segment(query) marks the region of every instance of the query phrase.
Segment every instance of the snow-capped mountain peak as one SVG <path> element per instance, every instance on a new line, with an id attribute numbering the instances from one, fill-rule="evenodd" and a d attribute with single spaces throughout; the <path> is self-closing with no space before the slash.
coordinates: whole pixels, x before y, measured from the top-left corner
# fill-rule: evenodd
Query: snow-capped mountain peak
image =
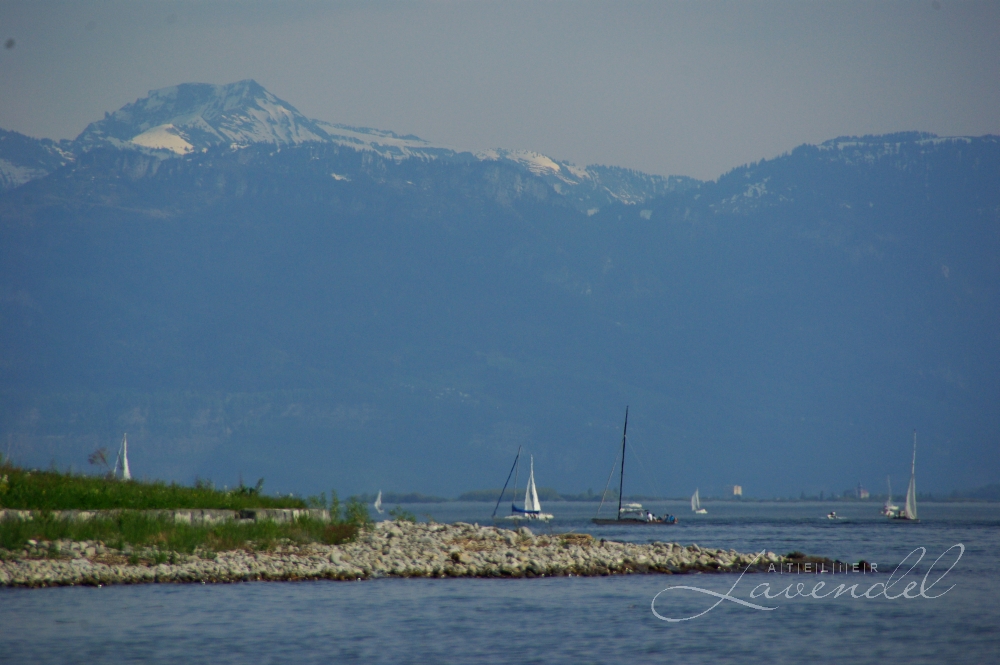
<path id="1" fill-rule="evenodd" d="M 107 143 L 122 147 L 132 144 L 149 148 L 164 149 L 180 154 L 206 149 L 213 146 L 240 146 L 259 143 L 294 144 L 327 139 L 324 131 L 314 122 L 252 80 L 245 80 L 225 85 L 189 83 L 151 91 L 148 95 L 88 126 L 76 140 L 77 148 L 84 150 Z"/>

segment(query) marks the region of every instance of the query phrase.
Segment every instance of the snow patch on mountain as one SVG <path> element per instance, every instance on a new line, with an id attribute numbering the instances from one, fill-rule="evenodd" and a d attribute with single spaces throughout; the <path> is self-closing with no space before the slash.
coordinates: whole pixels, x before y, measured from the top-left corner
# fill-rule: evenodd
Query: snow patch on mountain
<path id="1" fill-rule="evenodd" d="M 46 170 L 38 168 L 33 168 L 13 163 L 8 160 L 0 158 L 0 191 L 13 188 L 25 183 L 48 174 Z"/>
<path id="2" fill-rule="evenodd" d="M 148 130 L 132 138 L 131 142 L 141 146 L 156 149 L 165 149 L 181 155 L 189 153 L 195 148 L 183 138 L 180 132 L 171 122 Z"/>
<path id="3" fill-rule="evenodd" d="M 862 163 L 873 164 L 886 157 L 899 156 L 905 151 L 910 152 L 915 148 L 918 152 L 923 153 L 934 150 L 944 145 L 957 143 L 970 144 L 975 140 L 987 137 L 954 136 L 942 137 L 931 133 L 921 132 L 900 132 L 886 135 L 844 136 L 826 141 L 815 147 L 821 152 L 828 153 L 834 158 L 849 164 L 858 164 Z M 802 146 L 808 148 L 812 146 Z"/>
<path id="4" fill-rule="evenodd" d="M 526 150 L 509 150 L 497 148 L 475 153 L 479 160 L 512 163 L 547 182 L 557 194 L 565 198 L 578 208 L 592 214 L 598 210 L 594 205 L 602 206 L 612 203 L 637 204 L 670 191 L 697 185 L 698 181 L 690 178 L 666 177 L 648 174 L 630 169 L 592 165 L 583 168 L 568 161 L 558 161 L 540 153 Z"/>
<path id="5" fill-rule="evenodd" d="M 560 164 L 548 157 L 537 152 L 525 150 L 509 150 L 497 148 L 476 153 L 476 157 L 484 161 L 509 161 L 523 166 L 532 173 L 540 176 L 553 175 L 567 181 Z M 578 184 L 574 180 L 572 184 Z M 571 172 L 567 170 L 567 175 Z"/>
<path id="6" fill-rule="evenodd" d="M 450 158 L 458 154 L 455 150 L 441 145 L 436 145 L 412 135 L 401 136 L 391 131 L 337 124 L 320 121 L 314 121 L 317 126 L 325 132 L 327 141 L 357 150 L 370 151 L 390 159 L 399 160 L 413 158 L 427 159 Z"/>

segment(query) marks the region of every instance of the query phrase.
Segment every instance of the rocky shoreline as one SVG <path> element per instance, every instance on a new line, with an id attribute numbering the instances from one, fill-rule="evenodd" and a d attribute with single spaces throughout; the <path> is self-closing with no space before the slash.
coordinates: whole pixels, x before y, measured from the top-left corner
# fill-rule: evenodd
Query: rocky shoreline
<path id="1" fill-rule="evenodd" d="M 264 580 L 357 580 L 384 577 L 511 577 L 598 576 L 640 573 L 736 572 L 747 568 L 763 570 L 769 565 L 791 560 L 818 562 L 827 560 L 804 558 L 788 559 L 767 551 L 763 556 L 670 543 L 637 544 L 597 540 L 586 534 L 535 535 L 525 527 L 516 531 L 463 523 L 444 524 L 397 522 L 378 522 L 370 529 L 363 530 L 354 542 L 338 545 L 282 543 L 265 550 L 248 545 L 246 549 L 221 552 L 197 551 L 192 555 L 148 549 L 113 549 L 100 542 L 30 542 L 25 550 L 14 552 L 0 551 L 0 586 L 31 587 L 151 583 L 219 583 Z"/>

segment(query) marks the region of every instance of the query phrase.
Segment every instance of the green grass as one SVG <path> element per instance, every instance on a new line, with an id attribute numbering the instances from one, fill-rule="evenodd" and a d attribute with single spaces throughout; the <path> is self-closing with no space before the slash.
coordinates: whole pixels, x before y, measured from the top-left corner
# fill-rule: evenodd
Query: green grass
<path id="1" fill-rule="evenodd" d="M 113 549 L 150 548 L 156 552 L 153 563 L 166 562 L 169 552 L 189 553 L 223 551 L 237 549 L 268 549 L 278 542 L 339 544 L 353 539 L 359 530 L 371 523 L 367 507 L 355 498 L 342 505 L 334 491 L 328 503 L 325 494 L 303 500 L 296 497 L 273 498 L 260 495 L 261 482 L 254 488 L 243 487 L 230 491 L 219 491 L 204 482 L 191 487 L 159 482 L 125 481 L 53 471 L 24 470 L 0 460 L 0 508 L 40 511 L 32 520 L 7 519 L 0 521 L 0 550 L 15 551 L 24 549 L 29 539 L 39 541 L 101 541 Z M 200 509 L 301 508 L 307 507 L 330 509 L 331 522 L 305 516 L 288 523 L 269 521 L 226 521 L 210 525 L 176 524 L 171 517 L 138 512 L 148 510 Z M 51 510 L 118 510 L 122 512 L 89 520 L 58 519 Z"/>
<path id="2" fill-rule="evenodd" d="M 57 519 L 49 513 L 43 513 L 32 520 L 7 519 L 0 522 L 0 549 L 14 551 L 24 549 L 29 538 L 37 541 L 76 540 L 102 541 L 109 547 L 120 550 L 127 548 L 155 548 L 160 554 L 155 555 L 157 564 L 169 559 L 169 552 L 193 553 L 197 550 L 214 552 L 241 549 L 271 549 L 278 541 L 300 543 L 319 542 L 329 544 L 337 544 L 352 540 L 363 525 L 346 521 L 342 517 L 333 523 L 305 517 L 300 518 L 290 523 L 279 523 L 268 520 L 249 522 L 228 521 L 212 525 L 201 526 L 175 523 L 170 518 L 129 511 L 125 511 L 115 516 L 84 521 Z"/>
<path id="3" fill-rule="evenodd" d="M 51 471 L 25 470 L 0 460 L 0 508 L 31 510 L 96 510 L 119 509 L 141 510 L 158 509 L 229 509 L 236 510 L 252 508 L 306 508 L 306 502 L 296 497 L 267 497 L 260 493 L 261 483 L 256 487 L 242 487 L 229 491 L 219 491 L 207 483 L 197 483 L 193 488 L 173 483 L 117 480 L 100 477 Z"/>

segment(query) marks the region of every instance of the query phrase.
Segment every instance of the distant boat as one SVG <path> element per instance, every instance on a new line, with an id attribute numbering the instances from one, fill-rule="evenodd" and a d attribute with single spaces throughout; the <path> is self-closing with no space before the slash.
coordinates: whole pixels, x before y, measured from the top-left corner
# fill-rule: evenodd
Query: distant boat
<path id="1" fill-rule="evenodd" d="M 512 500 L 511 506 L 512 514 L 505 519 L 523 519 L 546 520 L 553 519 L 553 515 L 542 512 L 534 479 L 533 468 L 533 456 L 530 456 L 530 466 L 529 477 L 525 493 L 523 508 L 518 508 Z M 516 491 L 516 481 L 515 483 L 515 493 Z"/>
<path id="2" fill-rule="evenodd" d="M 919 521 L 917 513 L 915 482 L 915 464 L 916 442 L 916 430 L 914 430 L 913 454 L 911 464 L 911 475 L 904 506 L 902 510 L 897 509 L 889 515 L 890 519 L 910 521 Z"/>
<path id="3" fill-rule="evenodd" d="M 886 516 L 890 516 L 899 511 L 899 506 L 892 503 L 892 498 L 891 481 L 889 476 L 887 476 L 887 485 L 888 491 L 887 498 L 882 510 L 882 514 Z"/>
<path id="4" fill-rule="evenodd" d="M 377 496 L 377 497 L 373 505 L 375 509 L 379 514 L 383 514 L 384 512 L 382 508 L 382 493 L 380 489 Z"/>
<path id="5" fill-rule="evenodd" d="M 534 479 L 533 464 L 533 457 L 531 455 L 529 477 L 526 487 L 523 508 L 518 508 L 513 500 L 511 504 L 511 514 L 503 519 L 516 520 L 552 520 L 554 515 L 542 512 Z M 519 460 L 521 448 L 519 447 L 514 463 L 499 497 L 493 513 L 494 518 L 512 474 L 515 477 L 514 490 L 515 496 L 517 491 L 517 472 L 519 468 Z"/>
<path id="6" fill-rule="evenodd" d="M 701 507 L 699 494 L 699 490 L 697 488 L 691 498 L 691 508 L 694 513 L 699 514 L 707 514 L 707 509 Z"/>
<path id="7" fill-rule="evenodd" d="M 622 504 L 625 454 L 627 429 L 628 407 L 626 407 L 625 422 L 623 430 L 618 510 L 616 519 L 600 518 L 600 511 L 603 506 L 607 488 L 602 496 L 602 500 L 598 510 L 598 516 L 592 519 L 593 523 L 603 525 L 658 525 L 677 524 L 677 518 L 671 515 L 657 516 L 645 509 L 640 503 L 632 503 Z"/>
<path id="8" fill-rule="evenodd" d="M 841 519 L 837 514 L 835 511 L 830 511 L 832 512 L 828 513 L 827 518 L 833 520 L 837 520 Z"/>
<path id="9" fill-rule="evenodd" d="M 123 440 L 117 456 L 113 474 L 116 478 L 120 471 L 122 480 L 131 480 L 132 476 L 130 470 L 127 454 L 127 433 L 123 435 Z"/>

